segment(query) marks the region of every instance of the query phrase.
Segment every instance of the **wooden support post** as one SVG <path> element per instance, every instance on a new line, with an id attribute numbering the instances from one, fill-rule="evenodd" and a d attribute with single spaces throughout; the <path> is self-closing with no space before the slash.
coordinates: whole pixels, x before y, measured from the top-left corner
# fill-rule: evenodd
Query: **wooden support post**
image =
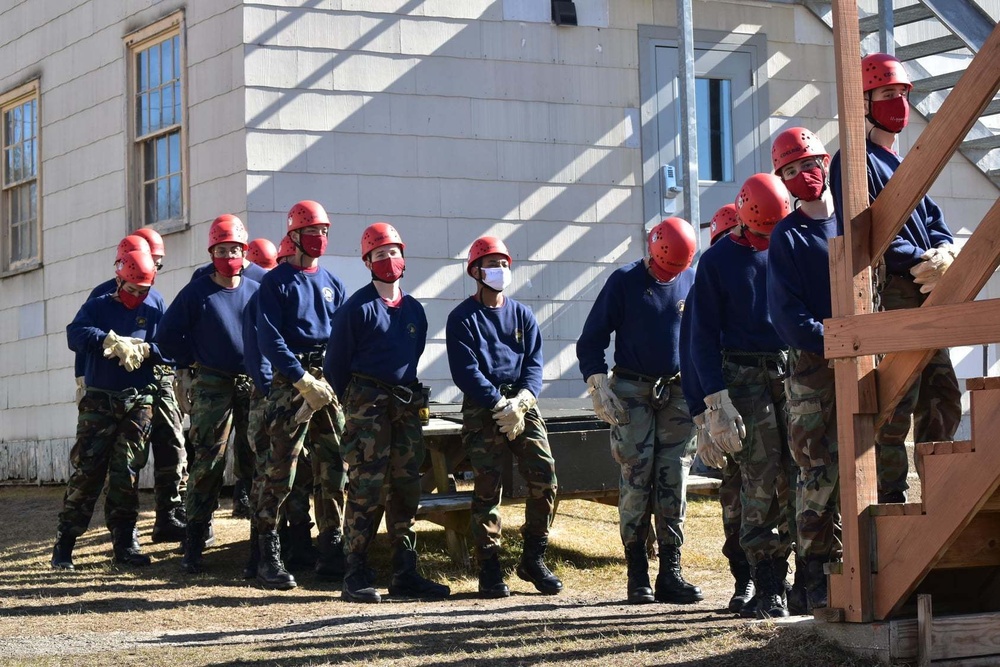
<path id="1" fill-rule="evenodd" d="M 918 594 L 917 624 L 918 628 L 918 645 L 917 647 L 918 667 L 930 667 L 931 663 L 933 640 L 933 623 L 931 597 L 930 595 Z"/>

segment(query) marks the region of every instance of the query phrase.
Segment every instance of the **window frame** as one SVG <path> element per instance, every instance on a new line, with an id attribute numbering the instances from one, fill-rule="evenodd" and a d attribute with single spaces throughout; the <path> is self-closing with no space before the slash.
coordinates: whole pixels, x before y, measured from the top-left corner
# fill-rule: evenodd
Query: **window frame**
<path id="1" fill-rule="evenodd" d="M 188 128 L 188 88 L 184 11 L 180 10 L 125 36 L 124 41 L 126 55 L 127 127 L 128 140 L 127 144 L 126 205 L 130 231 L 148 226 L 163 234 L 185 230 L 189 225 L 190 198 L 189 193 Z M 138 90 L 136 62 L 139 53 L 151 47 L 174 37 L 178 37 L 180 94 L 180 120 L 171 126 L 140 136 L 137 120 L 137 102 Z M 158 137 L 167 136 L 179 131 L 181 211 L 180 217 L 162 220 L 146 225 L 145 199 L 144 144 Z"/>
<path id="2" fill-rule="evenodd" d="M 43 252 L 42 221 L 42 158 L 40 78 L 34 78 L 6 92 L 0 94 L 0 234 L 3 255 L 0 259 L 0 278 L 27 272 L 41 267 Z M 6 192 L 8 187 L 5 183 L 6 179 L 6 156 L 2 153 L 6 146 L 4 125 L 6 112 L 33 100 L 35 104 L 35 115 L 34 122 L 35 162 L 36 210 L 35 229 L 37 241 L 34 256 L 12 262 L 13 250 L 12 246 L 11 221 L 7 219 Z M 20 187 L 31 181 L 22 181 L 12 187 Z"/>

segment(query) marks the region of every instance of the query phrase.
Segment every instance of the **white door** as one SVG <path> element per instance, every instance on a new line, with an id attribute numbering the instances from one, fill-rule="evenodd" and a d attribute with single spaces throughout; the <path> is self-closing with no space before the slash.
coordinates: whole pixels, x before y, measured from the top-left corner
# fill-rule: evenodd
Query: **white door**
<path id="1" fill-rule="evenodd" d="M 739 51 L 695 49 L 696 98 L 694 120 L 696 124 L 699 175 L 700 220 L 690 222 L 702 230 L 699 236 L 699 251 L 709 245 L 708 224 L 716 210 L 725 204 L 734 202 L 742 182 L 758 170 L 756 128 L 758 124 L 751 54 Z M 681 119 L 686 107 L 679 98 L 678 51 L 675 47 L 657 46 L 655 50 L 657 163 L 662 185 L 666 167 L 673 167 L 677 180 L 681 181 L 680 139 Z M 680 214 L 686 209 L 685 194 L 682 190 L 675 200 L 663 200 L 661 215 Z"/>

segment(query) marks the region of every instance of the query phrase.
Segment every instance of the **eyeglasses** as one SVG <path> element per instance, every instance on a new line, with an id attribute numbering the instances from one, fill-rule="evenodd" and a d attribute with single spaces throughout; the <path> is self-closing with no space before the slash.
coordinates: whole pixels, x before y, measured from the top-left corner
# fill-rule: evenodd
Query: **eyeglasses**
<path id="1" fill-rule="evenodd" d="M 225 246 L 216 246 L 212 248 L 212 255 L 217 258 L 238 257 L 242 257 L 244 252 L 242 246 L 223 247 Z"/>

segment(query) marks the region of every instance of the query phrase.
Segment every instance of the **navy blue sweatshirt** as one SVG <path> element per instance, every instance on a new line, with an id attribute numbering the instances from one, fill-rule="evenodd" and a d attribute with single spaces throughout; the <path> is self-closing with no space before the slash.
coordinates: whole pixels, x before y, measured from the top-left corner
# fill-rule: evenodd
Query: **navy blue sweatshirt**
<path id="1" fill-rule="evenodd" d="M 704 397 L 706 394 L 703 389 L 691 353 L 691 325 L 694 315 L 694 303 L 693 296 L 690 292 L 684 303 L 679 335 L 679 355 L 682 393 L 688 406 L 689 414 L 693 417 L 705 411 Z"/>
<path id="2" fill-rule="evenodd" d="M 353 294 L 334 314 L 331 332 L 324 363 L 324 375 L 339 395 L 343 396 L 353 372 L 367 375 L 390 385 L 409 385 L 416 381 L 418 361 L 424 350 L 428 326 L 423 306 L 411 296 L 404 294 L 398 306 L 391 307 L 379 296 L 374 284 L 370 283 Z"/>
<path id="3" fill-rule="evenodd" d="M 942 211 L 930 197 L 925 196 L 890 245 L 884 257 L 888 272 L 900 275 L 909 275 L 908 270 L 920 262 L 921 255 L 929 249 L 953 242 L 953 236 L 943 218 Z M 903 160 L 898 154 L 867 140 L 866 149 L 869 199 L 872 203 L 878 194 L 885 188 L 890 178 Z M 834 199 L 838 236 L 844 234 L 844 229 L 840 154 L 839 150 L 833 157 L 830 167 L 830 184 Z"/>
<path id="4" fill-rule="evenodd" d="M 727 235 L 704 252 L 698 265 L 693 292 L 696 304 L 691 331 L 691 349 L 695 365 L 705 396 L 726 389 L 722 371 L 722 349 L 728 349 L 747 352 L 775 353 L 785 348 L 770 320 L 767 301 L 767 272 L 768 251 L 755 251 L 732 240 L 731 236 Z"/>
<path id="5" fill-rule="evenodd" d="M 242 313 L 251 296 L 259 289 L 259 283 L 243 277 L 236 288 L 228 289 L 217 285 L 209 274 L 184 286 L 167 310 L 156 336 L 156 340 L 165 354 L 184 367 L 196 362 L 209 368 L 235 375 L 245 372 L 243 356 Z"/>
<path id="6" fill-rule="evenodd" d="M 243 312 L 242 319 L 243 353 L 245 370 L 260 392 L 266 396 L 269 392 L 271 381 L 273 376 L 270 362 L 261 355 L 258 344 L 256 326 L 258 314 L 258 295 L 256 291 L 250 298 Z"/>
<path id="7" fill-rule="evenodd" d="M 836 217 L 820 220 L 812 219 L 798 209 L 779 222 L 771 236 L 767 269 L 768 305 L 772 323 L 784 343 L 791 347 L 824 356 L 823 321 L 832 315 L 830 285 L 828 239 L 837 235 Z"/>
<path id="8" fill-rule="evenodd" d="M 160 355 L 160 351 L 153 339 L 164 313 L 162 309 L 155 306 L 148 298 L 134 310 L 130 310 L 108 294 L 86 301 L 67 328 L 67 337 L 69 348 L 85 357 L 84 377 L 87 387 L 112 391 L 121 391 L 131 388 L 141 389 L 155 381 L 153 370 L 154 364 L 167 363 Z M 150 343 L 150 355 L 136 371 L 128 372 L 120 365 L 118 357 L 104 358 L 103 342 L 111 330 L 120 336 L 138 338 Z"/>
<path id="9" fill-rule="evenodd" d="M 260 283 L 269 271 L 257 265 L 252 262 L 248 262 L 243 271 L 242 276 L 250 279 L 256 282 Z M 194 271 L 190 280 L 191 283 L 204 276 L 209 275 L 215 272 L 214 264 L 210 262 L 209 264 L 201 266 Z"/>
<path id="10" fill-rule="evenodd" d="M 311 270 L 305 270 L 286 262 L 267 273 L 259 289 L 257 327 L 258 345 L 261 353 L 270 363 L 274 371 L 280 373 L 293 382 L 300 380 L 306 372 L 295 355 L 312 351 L 329 343 L 332 315 L 345 301 L 345 288 L 340 280 L 321 267 Z"/>
<path id="11" fill-rule="evenodd" d="M 88 301 L 103 295 L 116 293 L 117 289 L 117 279 L 113 278 L 100 284 L 92 290 L 87 299 Z M 154 287 L 151 287 L 144 302 L 148 302 L 156 308 L 162 311 L 166 310 L 165 301 L 161 293 L 157 291 Z M 86 362 L 85 353 L 75 353 L 75 377 L 82 377 L 85 373 Z"/>
<path id="12" fill-rule="evenodd" d="M 470 296 L 449 314 L 446 329 L 446 344 L 450 369 L 453 380 L 469 401 L 482 407 L 491 408 L 502 398 L 498 388 L 506 383 L 517 389 L 527 389 L 537 398 L 542 388 L 543 363 L 541 334 L 531 309 L 506 296 L 503 304 L 498 309 L 488 308 Z"/>
<path id="13" fill-rule="evenodd" d="M 595 373 L 608 373 L 604 352 L 610 343 L 611 333 L 615 334 L 614 363 L 619 367 L 649 376 L 674 376 L 680 369 L 678 346 L 681 316 L 685 300 L 694 281 L 695 273 L 691 268 L 686 270 L 669 283 L 658 283 L 649 273 L 643 260 L 638 260 L 613 272 L 598 295 L 587 318 L 576 347 L 580 370 L 585 380 Z"/>

